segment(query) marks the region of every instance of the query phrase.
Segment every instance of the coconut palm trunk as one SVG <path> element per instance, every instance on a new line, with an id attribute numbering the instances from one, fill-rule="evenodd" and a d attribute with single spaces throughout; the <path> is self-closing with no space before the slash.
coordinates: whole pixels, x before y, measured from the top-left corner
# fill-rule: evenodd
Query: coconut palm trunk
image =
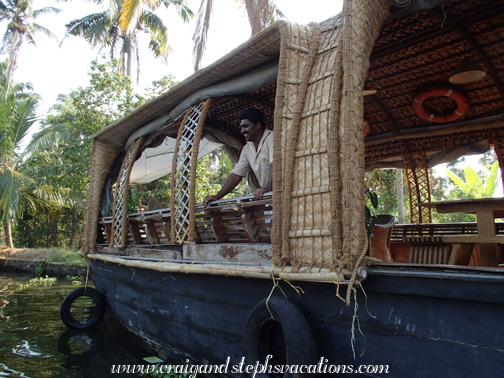
<path id="1" fill-rule="evenodd" d="M 5 242 L 7 247 L 11 249 L 15 249 L 14 248 L 12 237 L 11 225 L 9 221 L 7 220 L 8 221 L 4 222 L 5 236 Z"/>

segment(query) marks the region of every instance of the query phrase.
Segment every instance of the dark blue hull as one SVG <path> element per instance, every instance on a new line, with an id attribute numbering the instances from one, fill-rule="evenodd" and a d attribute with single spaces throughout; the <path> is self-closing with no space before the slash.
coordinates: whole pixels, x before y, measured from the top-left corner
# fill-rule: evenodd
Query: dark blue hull
<path id="1" fill-rule="evenodd" d="M 366 297 L 361 289 L 357 290 L 358 317 L 354 317 L 354 301 L 349 308 L 336 295 L 336 285 L 331 283 L 296 282 L 305 292 L 299 296 L 287 283 L 280 283 L 283 290 L 302 312 L 313 334 L 317 356 L 314 364 L 324 363 L 327 370 L 330 365 L 345 365 L 355 371 L 361 365 L 379 365 L 367 369 L 371 376 L 404 377 L 456 377 L 495 376 L 496 372 L 504 371 L 504 341 L 502 337 L 504 308 L 504 273 L 497 270 L 485 272 L 434 267 L 378 266 L 369 269 L 369 276 L 363 285 Z M 254 306 L 270 294 L 274 283 L 269 280 L 195 274 L 166 273 L 91 260 L 91 277 L 97 289 L 104 294 L 108 305 L 119 322 L 137 335 L 160 356 L 183 363 L 188 359 L 193 363 L 224 364 L 230 356 L 228 374 L 232 365 L 239 364 L 245 354 L 247 320 Z M 340 295 L 345 296 L 347 286 L 341 286 Z M 272 295 L 283 296 L 278 287 Z M 352 327 L 356 342 L 352 348 Z M 383 366 L 389 373 L 378 373 Z"/>

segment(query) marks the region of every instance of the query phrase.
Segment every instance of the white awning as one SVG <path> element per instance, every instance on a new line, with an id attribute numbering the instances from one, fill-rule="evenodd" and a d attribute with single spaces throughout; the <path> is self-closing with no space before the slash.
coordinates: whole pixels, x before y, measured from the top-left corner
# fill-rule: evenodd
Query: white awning
<path id="1" fill-rule="evenodd" d="M 175 147 L 176 140 L 173 138 L 166 137 L 162 144 L 154 148 L 148 148 L 144 150 L 140 158 L 134 163 L 130 176 L 130 183 L 148 183 L 171 173 L 172 171 L 173 154 Z M 198 159 L 212 152 L 222 146 L 222 144 L 211 142 L 208 139 L 202 138 L 200 143 Z"/>

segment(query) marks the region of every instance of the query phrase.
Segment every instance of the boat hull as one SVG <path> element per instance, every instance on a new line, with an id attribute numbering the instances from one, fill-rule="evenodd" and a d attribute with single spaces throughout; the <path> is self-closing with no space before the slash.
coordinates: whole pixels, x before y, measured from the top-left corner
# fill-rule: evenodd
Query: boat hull
<path id="1" fill-rule="evenodd" d="M 280 286 L 290 300 L 298 306 L 307 321 L 315 342 L 316 363 L 326 370 L 335 365 L 350 367 L 354 372 L 362 364 L 372 376 L 402 377 L 407 376 L 492 376 L 495 372 L 504 370 L 504 341 L 501 336 L 504 307 L 504 274 L 496 269 L 486 271 L 449 269 L 445 267 L 382 266 L 370 268 L 368 278 L 357 291 L 357 309 L 354 300 L 349 308 L 336 296 L 337 286 L 333 283 L 295 282 L 305 291 L 299 295 L 287 282 L 281 282 Z M 245 332 L 248 317 L 256 304 L 269 296 L 274 282 L 269 280 L 198 274 L 166 273 L 95 260 L 91 260 L 91 276 L 96 288 L 104 295 L 109 308 L 118 322 L 137 335 L 162 358 L 183 364 L 204 364 L 220 365 L 228 363 L 227 374 L 244 358 L 247 343 Z M 276 287 L 272 295 L 283 296 L 282 291 Z M 339 292 L 343 297 L 346 293 L 346 286 L 341 286 Z M 245 364 L 256 364 L 254 360 Z"/>

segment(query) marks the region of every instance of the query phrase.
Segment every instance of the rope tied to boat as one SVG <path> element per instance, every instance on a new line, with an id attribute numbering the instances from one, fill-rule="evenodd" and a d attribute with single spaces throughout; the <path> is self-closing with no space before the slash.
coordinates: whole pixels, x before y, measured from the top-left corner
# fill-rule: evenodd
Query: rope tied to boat
<path id="1" fill-rule="evenodd" d="M 233 276 L 236 276 L 236 268 L 244 262 L 241 262 L 237 264 L 233 267 Z"/>
<path id="2" fill-rule="evenodd" d="M 346 303 L 345 297 L 344 299 L 339 293 L 340 285 L 340 283 L 336 281 L 337 274 L 336 270 L 334 273 L 335 273 L 333 280 L 333 282 L 336 286 L 336 297 L 338 298 L 345 303 Z"/>
<path id="3" fill-rule="evenodd" d="M 361 253 L 358 258 L 353 269 L 350 281 L 349 281 L 347 290 L 346 299 L 346 307 L 350 306 L 351 302 L 351 297 L 353 287 L 354 288 L 356 281 L 360 286 L 360 282 L 357 279 L 357 275 L 360 268 L 360 266 L 367 252 L 369 242 L 368 238 L 366 238 L 364 244 L 364 246 Z"/>
<path id="4" fill-rule="evenodd" d="M 287 266 L 285 266 L 282 271 L 280 275 L 280 276 L 284 282 L 285 281 L 288 284 L 295 290 L 299 297 L 301 296 L 301 292 L 303 294 L 305 294 L 304 290 L 299 286 L 296 286 L 290 283 L 285 277 L 284 273 Z"/>
<path id="5" fill-rule="evenodd" d="M 287 296 L 283 290 L 279 285 L 279 280 L 276 279 L 274 274 L 273 267 L 272 267 L 271 271 L 271 275 L 273 282 L 273 286 L 267 298 L 265 303 L 269 313 L 270 313 L 271 318 L 276 321 L 277 321 L 274 316 L 269 306 L 269 302 L 276 287 L 277 288 L 278 287 L 281 292 L 284 296 L 286 299 L 287 297 Z"/>
<path id="6" fill-rule="evenodd" d="M 193 260 L 195 261 L 192 261 L 190 265 L 188 267 L 186 271 L 186 274 L 189 274 L 190 273 L 190 269 L 194 263 L 196 263 L 197 260 Z"/>

